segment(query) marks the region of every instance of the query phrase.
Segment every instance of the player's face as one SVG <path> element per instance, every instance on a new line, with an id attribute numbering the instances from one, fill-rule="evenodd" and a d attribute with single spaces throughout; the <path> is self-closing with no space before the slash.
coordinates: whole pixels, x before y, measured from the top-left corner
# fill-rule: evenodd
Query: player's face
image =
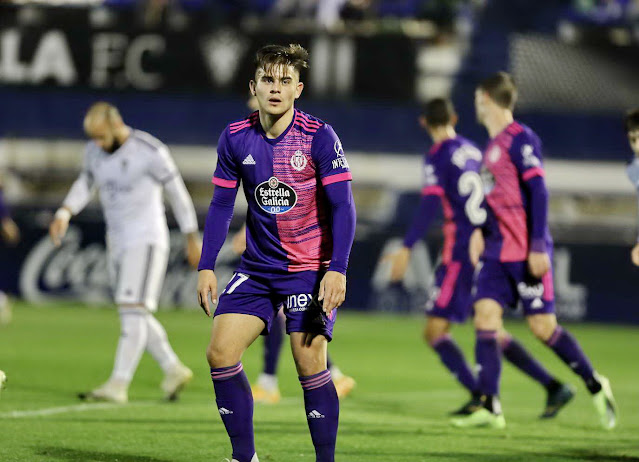
<path id="1" fill-rule="evenodd" d="M 628 137 L 630 145 L 633 151 L 636 156 L 639 156 L 639 129 L 634 130 L 628 133 Z"/>
<path id="2" fill-rule="evenodd" d="M 268 73 L 262 68 L 258 69 L 256 73 L 255 80 L 250 82 L 250 88 L 252 93 L 256 96 L 259 110 L 268 114 L 276 116 L 284 114 L 293 107 L 294 101 L 300 96 L 304 86 L 302 82 L 299 82 L 299 74 L 293 66 L 279 66 L 271 68 Z"/>
<path id="3" fill-rule="evenodd" d="M 107 152 L 114 152 L 119 147 L 116 141 L 113 128 L 109 121 L 104 118 L 90 121 L 85 125 L 85 131 L 88 137 L 89 137 L 102 149 Z"/>
<path id="4" fill-rule="evenodd" d="M 488 103 L 488 95 L 483 91 L 478 88 L 475 92 L 475 103 L 476 117 L 479 123 L 483 123 L 485 119 L 486 112 Z"/>

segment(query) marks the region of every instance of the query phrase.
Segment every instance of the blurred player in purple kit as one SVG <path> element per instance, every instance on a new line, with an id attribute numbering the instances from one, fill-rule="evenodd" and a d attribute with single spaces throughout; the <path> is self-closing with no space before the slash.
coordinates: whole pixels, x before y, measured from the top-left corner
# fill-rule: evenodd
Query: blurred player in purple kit
<path id="1" fill-rule="evenodd" d="M 639 108 L 627 112 L 624 119 L 624 124 L 629 143 L 634 155 L 633 159 L 629 163 L 626 169 L 627 174 L 635 189 L 639 192 Z M 637 242 L 634 246 L 631 252 L 631 258 L 634 265 L 639 266 L 639 236 Z"/>
<path id="2" fill-rule="evenodd" d="M 424 158 L 424 181 L 421 202 L 413 223 L 405 238 L 403 247 L 389 257 L 392 261 L 391 280 L 402 281 L 408 267 L 411 249 L 418 240 L 423 237 L 441 205 L 444 211 L 444 245 L 440 263 L 435 271 L 435 282 L 427 308 L 427 320 L 424 333 L 426 340 L 439 356 L 442 362 L 465 388 L 471 393 L 470 401 L 452 414 L 466 415 L 481 407 L 481 396 L 476 378 L 466 361 L 462 352 L 450 334 L 451 323 L 464 323 L 472 313 L 471 290 L 474 270 L 469 258 L 468 245 L 472 230 L 485 221 L 486 211 L 482 208 L 483 190 L 479 174 L 482 154 L 473 143 L 457 134 L 455 130 L 457 116 L 451 102 L 441 97 L 427 103 L 419 123 L 429 134 L 434 144 Z M 524 348 L 520 343 L 502 329 L 499 333 L 499 345 L 505 358 L 547 389 L 547 403 L 542 417 L 551 418 L 573 397 L 572 391 L 548 373 Z"/>
<path id="3" fill-rule="evenodd" d="M 220 295 L 207 354 L 219 411 L 232 444 L 232 460 L 238 462 L 256 462 L 252 417 L 253 401 L 249 384 L 241 362 L 242 353 L 263 333 L 267 333 L 280 306 L 285 305 L 286 327 L 303 392 L 308 423 L 318 462 L 334 461 L 339 411 L 339 402 L 326 362 L 327 342 L 331 340 L 337 308 L 343 303 L 346 289 L 346 271 L 355 229 L 355 209 L 350 183 L 352 178 L 340 141 L 331 126 L 294 108 L 294 102 L 304 90 L 299 73 L 308 67 L 308 53 L 299 45 L 279 46 L 270 44 L 257 52 L 255 77 L 249 85 L 258 102 L 259 110 L 247 118 L 227 126 L 219 140 L 217 165 L 213 179 L 216 186 L 206 222 L 202 257 L 199 266 L 198 294 L 201 307 L 210 315 L 209 295 L 214 304 L 217 300 L 217 282 L 214 270 L 216 257 L 226 237 L 240 181 L 248 203 L 247 228 L 247 247 L 236 272 Z"/>
<path id="4" fill-rule="evenodd" d="M 286 318 L 281 308 L 272 323 L 268 335 L 264 336 L 263 363 L 263 369 L 258 378 L 256 383 L 251 387 L 254 401 L 270 404 L 277 404 L 281 398 L 278 383 L 277 372 L 282 344 Z M 339 399 L 345 398 L 354 388 L 357 382 L 351 377 L 346 375 L 333 363 L 329 354 L 327 352 L 327 367 L 331 374 Z M 240 255 L 246 250 L 246 225 L 242 227 L 233 237 L 231 243 L 234 252 Z M 257 101 L 254 105 L 257 109 Z"/>
<path id="5" fill-rule="evenodd" d="M 456 419 L 453 424 L 460 427 L 489 426 L 495 428 L 506 427 L 499 400 L 499 383 L 501 371 L 501 356 L 498 344 L 498 333 L 502 328 L 502 313 L 505 306 L 514 307 L 521 301 L 528 325 L 534 335 L 549 347 L 584 380 L 586 386 L 593 396 L 600 423 L 606 430 L 616 426 L 616 408 L 608 379 L 597 374 L 576 340 L 556 322 L 551 262 L 553 245 L 547 222 L 548 208 L 548 193 L 545 183 L 540 139 L 530 128 L 515 121 L 512 113 L 517 97 L 517 90 L 511 75 L 500 72 L 483 81 L 476 90 L 475 103 L 478 121 L 486 127 L 491 138 L 483 156 L 482 175 L 485 193 L 487 217 L 483 226 L 473 231 L 469 247 L 471 260 L 476 266 L 474 320 L 476 331 L 476 362 L 480 368 L 478 382 L 480 391 L 484 398 L 482 407 L 468 416 Z"/>

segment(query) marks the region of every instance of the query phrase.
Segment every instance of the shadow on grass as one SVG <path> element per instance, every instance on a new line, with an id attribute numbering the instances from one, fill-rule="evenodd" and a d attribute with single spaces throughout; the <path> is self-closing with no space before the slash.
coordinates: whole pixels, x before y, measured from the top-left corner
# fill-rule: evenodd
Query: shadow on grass
<path id="1" fill-rule="evenodd" d="M 94 451 L 70 448 L 49 446 L 35 448 L 37 454 L 51 459 L 48 460 L 80 461 L 105 462 L 171 462 L 167 459 L 160 459 L 150 456 L 136 455 L 123 453 L 111 452 Z"/>

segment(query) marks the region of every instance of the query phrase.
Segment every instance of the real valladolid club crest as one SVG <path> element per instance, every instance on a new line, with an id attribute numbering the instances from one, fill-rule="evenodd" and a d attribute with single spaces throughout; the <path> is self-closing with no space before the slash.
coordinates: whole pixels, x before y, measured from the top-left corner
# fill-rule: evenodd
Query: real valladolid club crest
<path id="1" fill-rule="evenodd" d="M 291 166 L 297 171 L 301 171 L 306 167 L 308 162 L 306 156 L 304 156 L 301 150 L 297 150 L 292 156 L 290 160 Z"/>

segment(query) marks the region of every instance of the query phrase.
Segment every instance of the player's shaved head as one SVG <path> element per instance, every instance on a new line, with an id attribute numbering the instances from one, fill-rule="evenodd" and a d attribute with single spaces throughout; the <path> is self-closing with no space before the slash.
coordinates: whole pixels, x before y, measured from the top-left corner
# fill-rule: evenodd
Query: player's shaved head
<path id="1" fill-rule="evenodd" d="M 89 130 L 97 124 L 108 123 L 115 125 L 123 123 L 122 118 L 117 108 L 111 104 L 106 102 L 95 102 L 88 110 L 84 119 L 84 127 L 87 134 L 92 130 Z"/>
<path id="2" fill-rule="evenodd" d="M 449 99 L 441 98 L 436 98 L 427 102 L 422 111 L 422 114 L 428 126 L 434 128 L 453 124 L 456 120 L 456 113 L 452 103 Z"/>
<path id="3" fill-rule="evenodd" d="M 506 72 L 501 71 L 485 79 L 479 84 L 478 89 L 484 92 L 499 106 L 505 109 L 513 111 L 518 95 L 516 85 L 512 76 Z"/>
<path id="4" fill-rule="evenodd" d="M 119 148 L 128 135 L 128 131 L 117 108 L 111 104 L 106 102 L 95 102 L 88 110 L 84 119 L 84 129 L 87 136 L 94 140 L 98 146 L 107 152 L 113 152 Z"/>
<path id="5" fill-rule="evenodd" d="M 275 69 L 291 66 L 298 72 L 298 77 L 301 77 L 302 70 L 308 69 L 309 52 L 299 44 L 291 44 L 287 46 L 277 45 L 268 45 L 263 47 L 256 53 L 255 60 L 256 72 L 261 69 L 267 74 L 272 74 Z"/>

